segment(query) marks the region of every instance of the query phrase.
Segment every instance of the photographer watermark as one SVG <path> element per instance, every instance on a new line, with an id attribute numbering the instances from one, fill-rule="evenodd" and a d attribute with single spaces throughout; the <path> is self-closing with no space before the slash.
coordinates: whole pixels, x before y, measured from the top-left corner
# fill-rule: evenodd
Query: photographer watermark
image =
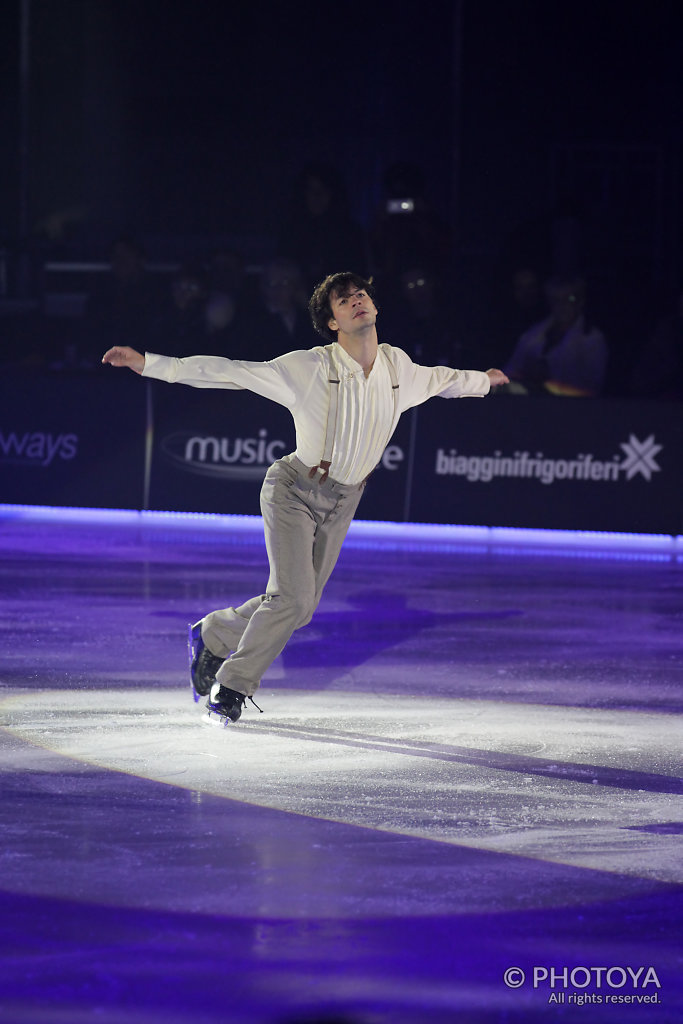
<path id="1" fill-rule="evenodd" d="M 655 1004 L 661 1002 L 660 994 L 661 984 L 654 967 L 606 966 L 593 966 L 559 967 L 535 966 L 526 971 L 517 965 L 505 969 L 503 980 L 509 989 L 519 989 L 527 985 L 536 990 L 550 991 L 548 1003 L 583 1005 L 587 1003 L 596 1004 Z"/>

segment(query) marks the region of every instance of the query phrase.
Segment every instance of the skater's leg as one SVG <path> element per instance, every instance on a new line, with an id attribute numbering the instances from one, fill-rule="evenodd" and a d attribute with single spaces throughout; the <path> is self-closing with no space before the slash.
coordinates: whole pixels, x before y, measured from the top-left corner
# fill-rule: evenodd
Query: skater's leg
<path id="1" fill-rule="evenodd" d="M 339 494 L 333 509 L 319 521 L 315 535 L 313 550 L 313 563 L 315 582 L 315 592 L 313 604 L 307 622 L 311 618 L 319 603 L 324 589 L 337 562 L 345 538 L 358 506 L 364 487 L 362 486 L 356 489 Z"/>
<path id="2" fill-rule="evenodd" d="M 223 686 L 248 694 L 255 691 L 265 670 L 279 654 L 299 622 L 309 616 L 315 597 L 315 583 L 312 552 L 316 524 L 313 514 L 299 493 L 296 474 L 288 465 L 278 462 L 268 472 L 261 493 L 261 507 L 270 572 L 265 598 L 253 612 L 234 653 L 221 667 L 215 679 Z"/>
<path id="3" fill-rule="evenodd" d="M 265 594 L 253 598 L 236 608 L 231 607 L 214 611 L 206 615 L 201 621 L 201 634 L 204 643 L 212 653 L 222 658 L 226 658 L 236 649 L 252 615 L 266 598 Z"/>
<path id="4" fill-rule="evenodd" d="M 361 488 L 320 487 L 310 482 L 284 460 L 270 469 L 262 491 L 262 509 L 267 548 L 271 570 L 265 599 L 254 612 L 235 652 L 219 669 L 215 679 L 223 686 L 250 695 L 255 692 L 265 671 L 282 650 L 293 632 L 309 622 L 332 570 L 362 492 Z"/>

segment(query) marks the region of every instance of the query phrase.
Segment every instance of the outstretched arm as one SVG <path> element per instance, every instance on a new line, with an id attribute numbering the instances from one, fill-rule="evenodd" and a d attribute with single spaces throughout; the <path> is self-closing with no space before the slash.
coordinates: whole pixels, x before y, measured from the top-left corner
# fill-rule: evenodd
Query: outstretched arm
<path id="1" fill-rule="evenodd" d="M 508 376 L 502 371 L 496 368 L 491 368 L 486 372 L 490 380 L 491 387 L 494 387 L 510 383 Z"/>
<path id="2" fill-rule="evenodd" d="M 145 356 L 128 346 L 114 346 L 105 353 L 102 359 L 103 364 L 110 364 L 116 367 L 126 366 L 133 370 L 138 374 L 142 374 L 145 366 Z"/>

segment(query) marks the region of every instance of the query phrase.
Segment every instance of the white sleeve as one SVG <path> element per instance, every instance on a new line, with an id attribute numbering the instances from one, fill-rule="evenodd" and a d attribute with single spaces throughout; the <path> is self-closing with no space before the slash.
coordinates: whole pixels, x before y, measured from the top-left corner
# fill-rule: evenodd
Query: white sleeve
<path id="1" fill-rule="evenodd" d="M 390 358 L 394 358 L 397 368 L 401 393 L 400 401 L 402 409 L 407 409 L 420 404 L 433 397 L 453 398 L 462 397 L 484 397 L 490 391 L 490 380 L 486 372 L 475 370 L 458 370 L 443 366 L 429 367 L 414 363 L 402 349 L 392 348 Z"/>
<path id="2" fill-rule="evenodd" d="M 263 362 L 236 360 L 215 356 L 194 356 L 183 358 L 170 357 L 146 352 L 143 375 L 170 383 L 180 383 L 199 388 L 246 389 L 290 408 L 294 407 L 319 360 L 314 350 L 288 353 L 271 361 Z"/>
<path id="3" fill-rule="evenodd" d="M 446 398 L 473 397 L 485 397 L 489 392 L 491 388 L 490 378 L 486 372 L 477 370 L 453 370 L 454 377 L 450 383 L 439 393 L 439 397 Z"/>

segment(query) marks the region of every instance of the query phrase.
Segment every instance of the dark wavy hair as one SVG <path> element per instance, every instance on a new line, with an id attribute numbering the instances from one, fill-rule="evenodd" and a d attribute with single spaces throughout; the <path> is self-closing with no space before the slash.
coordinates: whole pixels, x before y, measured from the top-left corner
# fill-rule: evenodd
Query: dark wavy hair
<path id="1" fill-rule="evenodd" d="M 342 296 L 354 290 L 364 289 L 372 299 L 374 292 L 371 279 L 367 280 L 358 274 L 350 272 L 340 272 L 328 276 L 316 287 L 309 302 L 309 311 L 314 329 L 327 341 L 336 341 L 336 333 L 329 328 L 328 323 L 333 317 L 331 306 L 331 299 L 333 295 Z"/>

